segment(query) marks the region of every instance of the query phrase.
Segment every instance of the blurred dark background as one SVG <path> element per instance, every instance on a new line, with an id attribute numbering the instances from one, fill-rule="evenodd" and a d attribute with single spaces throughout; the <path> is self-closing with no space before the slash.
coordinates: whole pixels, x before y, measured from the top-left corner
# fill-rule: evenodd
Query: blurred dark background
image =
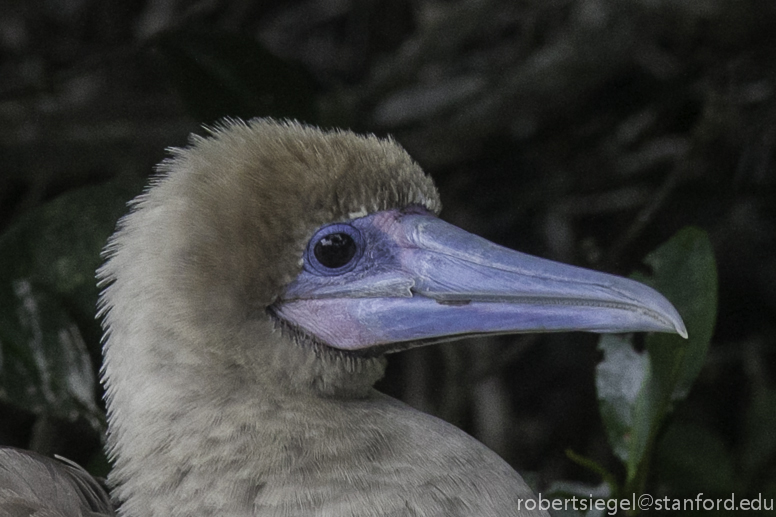
<path id="1" fill-rule="evenodd" d="M 691 430 L 690 440 L 663 446 L 656 459 L 653 490 L 677 494 L 701 492 L 776 495 L 776 6 L 772 0 L 309 0 L 305 1 L 149 0 L 7 0 L 0 5 L 0 230 L 6 234 L 0 260 L 17 302 L 28 287 L 41 294 L 91 361 L 88 377 L 99 369 L 99 328 L 90 320 L 96 291 L 88 271 L 99 263 L 98 251 L 128 200 L 139 191 L 167 147 L 185 145 L 188 134 L 224 115 L 294 117 L 314 124 L 394 136 L 434 178 L 442 194 L 444 219 L 508 247 L 565 262 L 625 275 L 642 267 L 640 259 L 683 227 L 693 224 L 709 232 L 719 266 L 720 302 L 715 336 L 706 363 L 688 399 L 678 407 L 669 424 Z M 458 425 L 488 444 L 522 472 L 533 472 L 539 488 L 563 479 L 597 484 L 601 479 L 567 459 L 566 448 L 590 457 L 621 474 L 602 427 L 595 393 L 596 335 L 563 334 L 485 339 L 411 351 L 394 357 L 380 389 Z M 69 411 L 52 411 L 51 396 L 25 406 L 25 374 L 6 372 L 15 334 L 0 316 L 0 353 L 0 375 L 0 443 L 65 455 L 103 474 L 99 386 L 94 387 L 97 407 L 83 400 Z M 12 302 L 0 301 L 13 314 Z"/>

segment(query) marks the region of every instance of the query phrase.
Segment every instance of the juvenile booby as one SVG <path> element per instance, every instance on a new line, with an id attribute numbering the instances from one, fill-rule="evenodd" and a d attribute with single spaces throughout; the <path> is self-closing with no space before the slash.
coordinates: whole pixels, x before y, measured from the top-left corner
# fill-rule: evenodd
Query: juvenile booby
<path id="1" fill-rule="evenodd" d="M 384 372 L 386 353 L 424 344 L 483 334 L 575 330 L 602 332 L 654 331 L 687 334 L 681 319 L 669 302 L 654 290 L 630 280 L 531 257 L 485 241 L 436 218 L 442 206 L 432 181 L 395 141 L 341 131 L 324 131 L 294 122 L 255 119 L 249 122 L 227 121 L 163 162 L 150 188 L 133 202 L 106 249 L 107 260 L 98 274 L 104 286 L 100 313 L 105 331 L 103 376 L 108 410 L 108 451 L 115 464 L 108 480 L 121 517 L 192 516 L 470 517 L 544 515 L 525 502 L 534 497 L 519 475 L 497 455 L 454 426 L 417 411 L 372 389 Z"/>

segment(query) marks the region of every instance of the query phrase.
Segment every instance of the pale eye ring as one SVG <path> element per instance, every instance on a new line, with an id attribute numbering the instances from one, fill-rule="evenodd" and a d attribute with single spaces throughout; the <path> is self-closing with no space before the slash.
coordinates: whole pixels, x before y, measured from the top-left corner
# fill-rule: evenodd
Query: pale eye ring
<path id="1" fill-rule="evenodd" d="M 306 262 L 314 272 L 328 276 L 341 274 L 352 270 L 362 255 L 364 248 L 364 240 L 359 230 L 349 224 L 341 223 L 336 223 L 324 227 L 317 231 L 308 245 L 306 256 Z"/>

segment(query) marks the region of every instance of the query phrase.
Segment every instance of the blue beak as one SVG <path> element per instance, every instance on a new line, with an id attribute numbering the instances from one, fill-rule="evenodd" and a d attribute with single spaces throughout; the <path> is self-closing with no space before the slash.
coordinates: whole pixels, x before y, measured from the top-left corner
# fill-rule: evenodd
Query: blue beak
<path id="1" fill-rule="evenodd" d="M 323 228 L 315 234 L 304 257 L 304 270 L 271 309 L 277 317 L 334 348 L 348 350 L 359 350 L 376 347 L 383 351 L 477 335 L 537 332 L 576 331 L 611 333 L 642 331 L 671 332 L 687 337 L 686 327 L 675 308 L 659 292 L 632 280 L 538 258 L 501 247 L 418 210 L 407 212 L 391 210 Z M 350 262 L 330 270 L 320 267 L 312 250 L 324 237 L 339 234 L 341 241 L 356 244 Z"/>

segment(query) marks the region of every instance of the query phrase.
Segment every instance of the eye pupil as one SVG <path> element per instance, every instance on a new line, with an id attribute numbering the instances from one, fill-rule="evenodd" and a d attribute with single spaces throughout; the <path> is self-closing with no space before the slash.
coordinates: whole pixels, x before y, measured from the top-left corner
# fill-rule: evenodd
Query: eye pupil
<path id="1" fill-rule="evenodd" d="M 352 237 L 346 233 L 339 232 L 330 234 L 322 238 L 315 244 L 314 249 L 315 258 L 324 266 L 328 268 L 334 269 L 342 267 L 349 263 L 355 255 L 357 251 L 357 247 Z"/>
<path id="2" fill-rule="evenodd" d="M 320 228 L 312 237 L 305 252 L 305 269 L 317 275 L 330 276 L 337 276 L 350 272 L 358 265 L 364 251 L 365 243 L 363 236 L 356 226 L 346 223 L 334 223 Z"/>

